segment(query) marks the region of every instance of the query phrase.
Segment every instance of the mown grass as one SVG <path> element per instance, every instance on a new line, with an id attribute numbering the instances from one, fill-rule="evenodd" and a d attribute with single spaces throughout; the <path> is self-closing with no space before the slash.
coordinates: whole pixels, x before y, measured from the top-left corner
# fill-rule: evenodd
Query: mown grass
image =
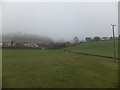
<path id="1" fill-rule="evenodd" d="M 63 49 L 55 50 L 50 50 L 30 49 L 3 49 L 2 54 L 3 60 L 2 58 L 3 70 L 3 78 L 2 76 L 3 82 L 3 88 L 116 88 L 118 85 L 118 63 L 114 62 L 114 60 L 112 59 L 103 58 L 91 56 L 86 56 L 82 55 L 74 54 L 67 52 L 63 51 Z"/>
<path id="2" fill-rule="evenodd" d="M 66 48 L 66 49 L 76 52 L 84 53 L 91 54 L 99 55 L 110 56 L 114 57 L 114 49 L 113 40 L 109 40 L 107 41 L 103 41 L 89 42 L 77 45 L 78 46 L 72 47 Z M 116 43 L 116 57 L 118 57 L 118 41 L 117 39 L 115 45 Z"/>

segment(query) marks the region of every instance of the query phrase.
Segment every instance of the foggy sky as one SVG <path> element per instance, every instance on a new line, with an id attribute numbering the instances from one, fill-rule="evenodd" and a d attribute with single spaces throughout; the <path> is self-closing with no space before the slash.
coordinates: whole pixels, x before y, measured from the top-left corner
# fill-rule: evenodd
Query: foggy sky
<path id="1" fill-rule="evenodd" d="M 47 36 L 54 39 L 55 40 L 65 40 L 70 41 L 68 40 L 73 40 L 74 37 L 77 36 L 82 40 L 86 37 L 91 37 L 98 36 L 102 37 L 103 36 L 112 36 L 111 23 L 116 25 L 118 24 L 118 7 L 117 2 L 83 2 L 74 3 L 76 2 L 69 3 L 49 2 L 45 3 L 41 2 L 37 3 L 23 2 L 19 3 L 11 2 L 7 2 L 2 4 L 3 5 L 2 10 L 2 29 L 3 33 L 20 32 L 25 33 L 36 34 L 44 36 Z M 116 29 L 116 35 L 118 34 L 118 30 L 117 27 L 119 26 L 116 26 L 115 31 Z"/>

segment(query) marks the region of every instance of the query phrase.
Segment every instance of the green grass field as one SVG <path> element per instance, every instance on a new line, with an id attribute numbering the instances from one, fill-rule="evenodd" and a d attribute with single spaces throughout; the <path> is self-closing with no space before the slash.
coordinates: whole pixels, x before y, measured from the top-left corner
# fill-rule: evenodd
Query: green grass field
<path id="1" fill-rule="evenodd" d="M 75 54 L 63 51 L 64 49 L 49 50 L 31 49 L 3 49 L 2 54 L 3 78 L 2 76 L 3 82 L 3 88 L 116 88 L 118 85 L 118 63 L 116 62 L 112 59 L 98 57 Z M 70 47 L 66 49 L 77 51 L 83 51 L 88 53 L 94 53 L 99 54 L 112 55 L 111 41 L 107 41 L 107 43 L 103 42 L 96 42 L 82 44 L 74 47 Z M 88 48 L 88 52 L 87 52 L 87 48 Z M 99 53 L 103 51 L 103 53 Z"/>
<path id="2" fill-rule="evenodd" d="M 91 54 L 99 55 L 110 56 L 114 57 L 114 50 L 113 46 L 114 48 L 113 41 L 114 40 L 109 40 L 111 41 L 102 41 L 92 42 L 84 43 L 80 45 L 74 46 L 76 47 L 72 47 L 66 48 L 66 49 L 76 52 L 86 53 Z M 116 57 L 118 57 L 118 42 L 116 39 Z"/>

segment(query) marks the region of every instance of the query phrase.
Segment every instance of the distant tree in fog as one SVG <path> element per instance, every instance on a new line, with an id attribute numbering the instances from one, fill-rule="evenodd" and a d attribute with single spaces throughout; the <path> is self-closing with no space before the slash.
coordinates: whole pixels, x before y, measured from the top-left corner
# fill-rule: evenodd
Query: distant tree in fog
<path id="1" fill-rule="evenodd" d="M 86 37 L 86 41 L 92 41 L 92 38 L 90 37 Z"/>
<path id="2" fill-rule="evenodd" d="M 77 37 L 73 37 L 75 38 L 73 39 L 75 43 L 78 43 L 79 42 L 79 38 L 76 36 Z"/>
<path id="3" fill-rule="evenodd" d="M 92 39 L 95 41 L 99 41 L 100 39 L 101 38 L 97 36 Z"/>

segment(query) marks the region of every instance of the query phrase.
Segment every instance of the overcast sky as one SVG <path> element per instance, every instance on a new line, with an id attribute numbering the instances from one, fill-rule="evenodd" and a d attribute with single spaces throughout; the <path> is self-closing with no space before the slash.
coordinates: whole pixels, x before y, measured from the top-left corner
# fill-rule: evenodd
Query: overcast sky
<path id="1" fill-rule="evenodd" d="M 58 3 L 60 2 L 45 2 L 47 3 L 40 2 L 36 3 L 38 2 L 17 2 L 19 3 L 11 2 L 7 2 L 2 4 L 3 5 L 2 10 L 2 27 L 3 33 L 18 32 L 34 34 L 42 35 L 43 36 L 47 36 L 52 38 L 55 40 L 73 40 L 74 37 L 77 36 L 82 40 L 86 37 L 91 37 L 98 36 L 102 37 L 103 36 L 112 36 L 111 22 L 113 24 L 119 25 L 118 24 L 118 7 L 117 2 L 70 2 L 64 2 Z M 117 25 L 115 29 L 116 31 L 116 35 L 118 34 L 118 30 L 117 28 L 118 26 Z"/>

